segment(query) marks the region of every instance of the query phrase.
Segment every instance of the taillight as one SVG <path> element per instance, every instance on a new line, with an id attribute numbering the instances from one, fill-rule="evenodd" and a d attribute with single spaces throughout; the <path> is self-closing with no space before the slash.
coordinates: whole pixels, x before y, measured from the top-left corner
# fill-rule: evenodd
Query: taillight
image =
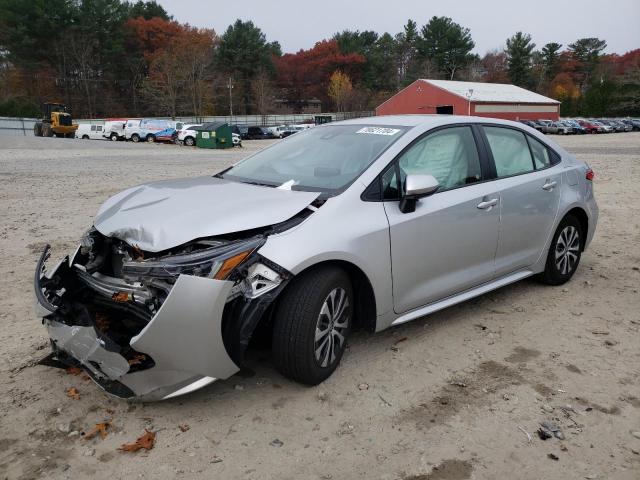
<path id="1" fill-rule="evenodd" d="M 585 178 L 590 181 L 594 181 L 593 180 L 595 176 L 595 175 L 594 171 L 590 168 L 586 171 L 586 175 Z"/>

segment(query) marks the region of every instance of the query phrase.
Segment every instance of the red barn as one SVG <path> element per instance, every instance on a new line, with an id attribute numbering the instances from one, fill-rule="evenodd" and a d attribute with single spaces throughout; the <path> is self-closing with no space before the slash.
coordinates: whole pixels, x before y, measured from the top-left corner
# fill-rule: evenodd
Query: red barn
<path id="1" fill-rule="evenodd" d="M 534 120 L 543 119 L 558 120 L 560 102 L 514 85 L 505 84 L 419 79 L 414 82 L 393 96 L 376 108 L 376 115 L 415 114 L 444 114 L 467 115 L 515 120 L 525 119 Z"/>

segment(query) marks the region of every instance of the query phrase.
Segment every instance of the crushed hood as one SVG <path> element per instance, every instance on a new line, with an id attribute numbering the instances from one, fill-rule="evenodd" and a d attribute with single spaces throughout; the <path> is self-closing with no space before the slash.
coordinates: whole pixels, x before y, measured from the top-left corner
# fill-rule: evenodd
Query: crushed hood
<path id="1" fill-rule="evenodd" d="M 95 228 L 105 236 L 117 238 L 148 252 L 157 252 L 178 246 L 197 238 L 228 234 L 267 226 L 287 220 L 303 210 L 319 196 L 319 192 L 300 192 L 233 182 L 211 176 L 154 182 L 134 187 L 113 196 L 102 205 L 95 220 Z"/>

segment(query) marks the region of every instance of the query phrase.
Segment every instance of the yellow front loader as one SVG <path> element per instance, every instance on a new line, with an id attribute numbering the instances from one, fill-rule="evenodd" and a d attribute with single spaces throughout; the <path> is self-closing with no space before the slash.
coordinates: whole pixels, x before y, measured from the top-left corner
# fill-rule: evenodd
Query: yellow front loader
<path id="1" fill-rule="evenodd" d="M 78 124 L 72 123 L 72 118 L 65 105 L 57 103 L 45 103 L 42 108 L 43 114 L 42 121 L 35 122 L 34 131 L 35 136 L 53 137 L 53 136 L 65 138 L 74 138 L 76 130 L 78 129 Z"/>

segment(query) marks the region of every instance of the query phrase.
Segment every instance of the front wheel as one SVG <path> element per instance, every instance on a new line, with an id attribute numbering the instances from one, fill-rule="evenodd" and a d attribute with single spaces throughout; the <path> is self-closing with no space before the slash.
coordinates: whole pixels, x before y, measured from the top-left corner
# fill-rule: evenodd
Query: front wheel
<path id="1" fill-rule="evenodd" d="M 582 249 L 584 242 L 582 228 L 579 221 L 573 215 L 568 215 L 562 221 L 558 227 L 553 237 L 548 254 L 544 272 L 541 273 L 539 277 L 542 282 L 551 285 L 560 285 L 569 281 L 577 269 L 581 258 Z"/>
<path id="2" fill-rule="evenodd" d="M 138 143 L 140 140 L 140 138 L 138 134 L 134 134 L 131 136 L 131 140 L 135 143 Z"/>
<path id="3" fill-rule="evenodd" d="M 195 144 L 195 140 L 193 137 L 187 136 L 189 137 L 185 137 L 184 141 L 184 145 L 188 146 L 192 146 Z"/>
<path id="4" fill-rule="evenodd" d="M 308 272 L 295 279 L 283 295 L 276 309 L 272 343 L 274 364 L 282 374 L 298 382 L 310 385 L 317 385 L 326 379 L 335 371 L 344 353 L 352 322 L 354 302 L 353 291 L 348 275 L 341 269 L 334 267 L 321 267 Z"/>
<path id="5" fill-rule="evenodd" d="M 152 135 L 148 135 L 146 138 L 146 141 L 149 143 L 154 143 L 155 139 L 156 138 Z"/>
<path id="6" fill-rule="evenodd" d="M 112 133 L 109 138 L 110 138 L 110 140 L 114 142 L 117 141 L 118 141 L 118 135 L 114 133 Z"/>

